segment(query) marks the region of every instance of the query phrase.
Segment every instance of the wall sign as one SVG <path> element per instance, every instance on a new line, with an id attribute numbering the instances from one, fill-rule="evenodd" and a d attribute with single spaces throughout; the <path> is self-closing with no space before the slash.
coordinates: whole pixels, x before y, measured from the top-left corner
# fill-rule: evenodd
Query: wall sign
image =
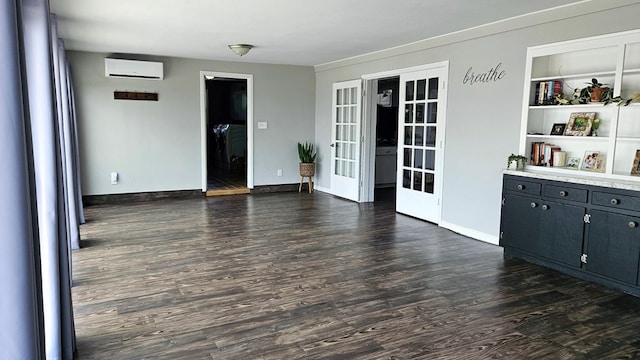
<path id="1" fill-rule="evenodd" d="M 498 63 L 496 66 L 483 73 L 475 73 L 470 66 L 465 75 L 463 80 L 463 84 L 473 85 L 476 83 L 484 83 L 495 82 L 502 79 L 506 76 L 506 71 L 501 69 L 502 63 Z"/>
<path id="2" fill-rule="evenodd" d="M 114 91 L 114 99 L 119 100 L 139 100 L 154 101 L 158 101 L 158 93 L 136 92 L 118 91 Z"/>

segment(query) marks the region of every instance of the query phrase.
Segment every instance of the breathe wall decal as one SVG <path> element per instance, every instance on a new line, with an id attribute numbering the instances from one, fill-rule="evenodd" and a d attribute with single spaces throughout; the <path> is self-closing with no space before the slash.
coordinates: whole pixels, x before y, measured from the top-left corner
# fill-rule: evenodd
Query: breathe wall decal
<path id="1" fill-rule="evenodd" d="M 501 69 L 502 64 L 500 61 L 496 66 L 485 72 L 481 73 L 476 73 L 473 71 L 473 67 L 469 67 L 465 75 L 463 80 L 463 84 L 473 85 L 476 83 L 484 83 L 495 82 L 502 79 L 506 76 L 506 71 Z"/>

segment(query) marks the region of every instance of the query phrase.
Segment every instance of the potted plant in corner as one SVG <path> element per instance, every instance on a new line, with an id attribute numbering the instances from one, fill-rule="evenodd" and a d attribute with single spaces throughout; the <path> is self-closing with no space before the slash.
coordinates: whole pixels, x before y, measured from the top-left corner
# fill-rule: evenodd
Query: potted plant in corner
<path id="1" fill-rule="evenodd" d="M 315 174 L 316 170 L 316 165 L 315 163 L 317 155 L 314 144 L 307 142 L 303 143 L 298 143 L 298 153 L 300 162 L 299 164 L 299 168 L 301 179 L 299 188 L 299 192 L 301 191 L 304 177 L 309 177 L 309 192 L 313 192 L 313 182 L 312 178 Z"/>

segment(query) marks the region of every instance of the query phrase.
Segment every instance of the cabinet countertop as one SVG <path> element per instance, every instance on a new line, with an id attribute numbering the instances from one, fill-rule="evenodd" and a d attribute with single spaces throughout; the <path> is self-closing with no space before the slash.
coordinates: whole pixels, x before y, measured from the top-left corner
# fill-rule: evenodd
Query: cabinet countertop
<path id="1" fill-rule="evenodd" d="M 640 191 L 640 182 L 627 181 L 615 179 L 603 178 L 597 178 L 582 176 L 579 174 L 572 175 L 568 174 L 555 174 L 531 171 L 532 170 L 511 170 L 505 169 L 503 173 L 509 175 L 557 181 L 574 183 L 619 189 L 636 191 Z"/>

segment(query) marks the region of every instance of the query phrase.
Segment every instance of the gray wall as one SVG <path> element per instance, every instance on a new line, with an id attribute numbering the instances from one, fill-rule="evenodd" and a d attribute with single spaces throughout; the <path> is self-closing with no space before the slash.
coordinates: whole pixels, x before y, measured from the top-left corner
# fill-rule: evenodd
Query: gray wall
<path id="1" fill-rule="evenodd" d="M 201 189 L 200 71 L 207 71 L 252 74 L 254 85 L 254 186 L 299 182 L 296 142 L 314 139 L 314 103 L 315 75 L 312 67 L 308 67 L 210 61 L 172 58 L 152 58 L 164 62 L 166 78 L 162 81 L 104 78 L 104 54 L 69 51 L 69 57 L 74 79 L 77 108 L 82 174 L 83 195 L 88 195 L 176 190 Z M 113 100 L 114 90 L 155 92 L 159 93 L 159 102 Z M 111 186 L 109 173 L 116 170 L 121 176 L 119 184 Z M 257 130 L 257 121 L 268 121 L 268 130 Z M 283 169 L 283 177 L 277 177 L 277 169 Z"/>
<path id="2" fill-rule="evenodd" d="M 581 11 L 587 15 L 575 16 L 581 12 L 573 8 L 556 16 L 557 22 L 548 14 L 533 20 L 521 19 L 497 25 L 495 30 L 482 29 L 450 37 L 450 43 L 442 39 L 375 54 L 316 67 L 316 119 L 315 130 L 317 143 L 329 145 L 331 136 L 331 84 L 338 81 L 357 79 L 368 74 L 449 60 L 448 102 L 446 128 L 444 178 L 441 225 L 482 240 L 497 243 L 499 227 L 502 170 L 506 167 L 507 156 L 518 151 L 526 52 L 526 48 L 530 46 L 638 28 L 639 4 L 588 14 L 594 6 L 604 6 L 602 2 L 595 4 L 587 4 Z M 469 85 L 463 84 L 463 77 L 470 66 L 476 72 L 485 72 L 500 62 L 507 75 L 501 81 Z M 318 167 L 317 186 L 322 189 L 330 189 L 330 163 L 322 160 Z M 320 159 L 329 159 L 329 146 L 320 146 Z M 630 1 L 611 1 L 606 3 L 624 5 Z M 528 20 L 540 25 L 528 24 Z"/>

